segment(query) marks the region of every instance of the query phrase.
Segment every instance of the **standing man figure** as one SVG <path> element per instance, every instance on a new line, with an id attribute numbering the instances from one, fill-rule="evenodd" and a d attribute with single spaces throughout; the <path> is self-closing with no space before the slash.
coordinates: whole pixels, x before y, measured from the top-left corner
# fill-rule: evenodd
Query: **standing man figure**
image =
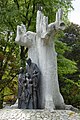
<path id="1" fill-rule="evenodd" d="M 32 109 L 37 109 L 39 106 L 39 99 L 38 101 L 39 95 L 39 89 L 40 75 L 40 71 L 36 64 L 34 62 L 33 64 L 30 58 L 29 59 L 28 57 L 27 61 L 26 65 L 27 63 L 26 68 L 26 74 L 28 74 L 28 82 L 27 87 L 28 93 L 29 93 L 27 98 L 26 98 L 28 102 L 27 107 L 27 108 Z M 27 77 L 26 78 L 27 80 Z"/>

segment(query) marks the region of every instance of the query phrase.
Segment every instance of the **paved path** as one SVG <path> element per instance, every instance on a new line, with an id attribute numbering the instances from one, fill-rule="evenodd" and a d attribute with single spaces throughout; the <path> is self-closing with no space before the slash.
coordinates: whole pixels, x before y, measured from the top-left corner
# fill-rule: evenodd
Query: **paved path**
<path id="1" fill-rule="evenodd" d="M 26 110 L 22 109 L 1 109 L 0 112 L 0 120 L 80 120 L 80 118 L 79 113 L 77 113 L 67 110 L 55 110 L 52 112 L 50 112 L 46 110 L 30 110 L 24 109 Z"/>

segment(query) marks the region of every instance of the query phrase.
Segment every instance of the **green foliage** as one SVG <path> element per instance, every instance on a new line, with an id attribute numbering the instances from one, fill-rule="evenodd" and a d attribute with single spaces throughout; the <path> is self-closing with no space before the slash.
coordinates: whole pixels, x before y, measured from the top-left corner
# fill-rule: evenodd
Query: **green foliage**
<path id="1" fill-rule="evenodd" d="M 80 83 L 78 84 L 79 83 L 72 81 L 74 80 L 66 79 L 65 78 L 64 85 L 61 89 L 62 93 L 64 97 L 66 105 L 67 104 L 71 104 L 76 107 L 80 108 Z M 64 94 L 65 93 L 67 94 Z"/>
<path id="2" fill-rule="evenodd" d="M 12 104 L 15 102 L 15 101 L 17 97 L 18 87 L 17 79 L 14 79 L 14 80 L 10 82 L 7 86 L 7 87 L 4 88 L 4 101 L 8 103 L 9 104 L 13 103 Z"/>
<path id="3" fill-rule="evenodd" d="M 68 74 L 72 74 L 76 72 L 77 70 L 76 63 L 60 55 L 58 58 L 58 70 L 59 76 L 67 75 Z"/>
<path id="4" fill-rule="evenodd" d="M 77 64 L 77 68 L 78 68 L 76 72 L 76 77 L 75 74 L 73 74 L 74 78 L 73 76 L 74 80 L 77 78 L 78 81 L 80 79 L 79 74 L 80 76 L 80 53 L 79 55 L 80 51 L 80 26 L 76 25 L 72 23 L 73 24 L 71 24 L 66 28 L 64 32 L 65 32 L 65 35 L 62 40 L 64 42 L 70 47 L 71 47 L 71 51 L 67 51 L 69 52 L 65 53 L 65 56 L 71 60 L 75 61 Z"/>
<path id="5" fill-rule="evenodd" d="M 28 29 L 31 30 L 35 30 L 36 14 L 37 9 L 39 9 L 41 5 L 43 7 L 43 11 L 45 14 L 45 15 L 49 17 L 49 22 L 51 22 L 55 20 L 55 14 L 56 12 L 60 7 L 64 9 L 62 10 L 65 10 L 65 13 L 63 14 L 67 14 L 69 9 L 70 7 L 71 9 L 71 1 L 63 0 L 62 1 L 58 0 L 37 0 L 39 1 L 35 0 L 4 0 L 6 1 L 0 0 L 0 22 L 1 26 L 0 29 L 2 30 L 3 28 L 7 29 L 6 28 L 14 31 L 14 32 L 16 31 L 16 27 L 17 25 L 22 23 L 26 25 L 27 29 L 28 31 Z"/>
<path id="6" fill-rule="evenodd" d="M 58 65 L 58 71 L 59 77 L 64 77 L 64 75 L 71 74 L 75 73 L 77 70 L 77 66 L 75 65 L 77 65 L 75 61 L 72 61 L 66 57 L 65 58 L 65 53 L 70 52 L 71 52 L 72 48 L 71 50 L 71 47 L 70 47 L 65 43 L 60 40 L 57 39 L 62 39 L 64 36 L 64 32 L 60 31 L 59 30 L 55 36 L 55 45 L 57 53 L 58 61 L 57 59 Z"/>
<path id="7" fill-rule="evenodd" d="M 0 35 L 1 40 L 0 41 L 0 93 L 3 93 L 2 97 L 0 97 L 3 99 L 5 95 L 5 91 L 6 93 L 5 89 L 6 87 L 11 89 L 10 90 L 14 91 L 14 90 L 15 88 L 12 80 L 15 79 L 18 72 L 19 66 L 20 66 L 19 57 L 20 59 L 19 54 L 19 49 L 17 45 L 15 45 L 14 38 L 14 36 L 11 32 L 7 31 L 6 32 L 2 32 Z M 10 85 L 14 86 L 10 88 Z M 13 92 L 14 95 L 16 92 Z M 14 89 L 12 89 L 13 87 Z M 4 90 L 4 93 L 3 92 Z M 1 99 L 0 100 L 2 101 Z"/>
<path id="8" fill-rule="evenodd" d="M 63 44 L 62 48 L 60 44 L 59 47 L 57 43 L 58 48 L 57 46 L 56 48 L 57 50 L 59 55 L 58 56 L 58 64 L 59 78 L 61 91 L 64 97 L 65 101 L 67 104 L 71 104 L 75 106 L 80 108 L 80 53 L 79 55 L 80 47 L 80 26 L 79 26 L 75 24 L 71 23 L 71 25 L 70 23 L 68 27 L 67 25 L 67 27 L 64 31 L 64 35 L 60 37 L 60 35 L 58 35 L 59 37 L 59 42 Z M 69 48 L 69 50 L 67 49 L 66 48 L 66 47 Z M 63 47 L 64 45 L 65 47 Z M 62 56 L 61 54 L 62 52 Z"/>

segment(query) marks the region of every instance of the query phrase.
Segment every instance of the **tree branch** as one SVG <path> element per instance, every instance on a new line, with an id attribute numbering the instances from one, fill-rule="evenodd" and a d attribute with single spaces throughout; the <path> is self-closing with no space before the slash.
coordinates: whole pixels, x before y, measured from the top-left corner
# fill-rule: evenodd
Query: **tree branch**
<path id="1" fill-rule="evenodd" d="M 17 73 L 11 78 L 11 79 L 7 81 L 5 85 L 0 89 L 0 93 L 6 86 L 7 88 L 8 84 L 9 83 L 16 77 Z"/>
<path id="2" fill-rule="evenodd" d="M 25 6 L 27 9 L 25 17 L 25 21 L 22 22 L 26 25 L 26 21 L 28 21 L 28 18 L 29 8 L 31 1 L 32 0 L 29 0 L 27 3 L 28 4 L 27 7 Z M 25 1 L 25 3 L 26 3 L 26 0 Z M 26 4 L 25 4 L 25 5 L 26 5 Z"/>
<path id="3" fill-rule="evenodd" d="M 16 4 L 19 11 L 19 5 L 18 0 L 14 0 L 14 1 Z"/>
<path id="4" fill-rule="evenodd" d="M 8 22 L 12 29 L 15 34 L 15 31 L 13 25 L 9 20 Z"/>
<path id="5" fill-rule="evenodd" d="M 32 18 L 35 11 L 35 0 L 33 2 L 33 6 L 32 15 L 29 20 L 28 23 L 28 29 L 31 23 Z"/>

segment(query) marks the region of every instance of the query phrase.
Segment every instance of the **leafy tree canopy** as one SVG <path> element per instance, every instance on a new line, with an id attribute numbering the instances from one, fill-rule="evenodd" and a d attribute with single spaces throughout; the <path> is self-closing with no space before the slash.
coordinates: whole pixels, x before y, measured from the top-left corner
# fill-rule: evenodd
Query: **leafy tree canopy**
<path id="1" fill-rule="evenodd" d="M 59 48 L 60 49 L 61 47 L 61 52 L 61 53 L 65 54 L 62 57 L 64 56 L 65 58 L 60 59 L 60 56 L 58 60 L 59 64 L 58 66 L 60 67 L 60 71 L 59 69 L 60 73 L 59 78 L 60 80 L 61 90 L 64 96 L 66 103 L 71 104 L 80 108 L 80 93 L 79 95 L 80 91 L 80 26 L 72 23 L 71 24 L 70 23 L 64 31 L 64 32 L 63 36 L 59 37 L 59 41 L 58 42 L 60 41 L 60 43 L 62 42 L 65 45 L 63 45 L 64 47 L 58 46 L 57 49 Z M 63 48 L 65 48 L 65 47 L 66 44 L 67 48 L 69 48 L 69 50 L 65 49 L 64 50 L 66 51 L 64 53 L 64 51 L 62 52 L 62 48 Z M 63 69 L 65 65 L 65 69 L 63 71 Z M 60 50 L 56 50 L 58 51 L 59 54 Z M 67 61 L 63 60 L 65 59 L 69 61 Z M 60 60 L 64 62 L 63 63 L 61 62 L 60 61 Z M 61 78 L 61 74 L 63 74 L 62 76 Z M 60 64 L 61 64 L 63 65 L 60 66 Z M 75 100 L 74 98 L 75 95 Z M 59 34 L 57 35 L 59 36 Z M 66 66 L 67 64 L 67 68 Z M 65 93 L 66 91 L 66 95 Z"/>

